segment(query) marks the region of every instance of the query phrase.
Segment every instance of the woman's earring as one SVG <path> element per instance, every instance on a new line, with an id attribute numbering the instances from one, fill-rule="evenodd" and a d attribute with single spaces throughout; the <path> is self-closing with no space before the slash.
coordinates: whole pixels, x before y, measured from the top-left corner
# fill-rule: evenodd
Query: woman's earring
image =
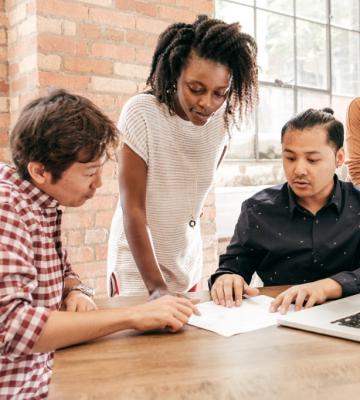
<path id="1" fill-rule="evenodd" d="M 176 85 L 175 83 L 171 84 L 170 85 L 166 91 L 167 94 L 170 94 L 172 91 L 172 93 L 176 93 L 177 90 Z"/>

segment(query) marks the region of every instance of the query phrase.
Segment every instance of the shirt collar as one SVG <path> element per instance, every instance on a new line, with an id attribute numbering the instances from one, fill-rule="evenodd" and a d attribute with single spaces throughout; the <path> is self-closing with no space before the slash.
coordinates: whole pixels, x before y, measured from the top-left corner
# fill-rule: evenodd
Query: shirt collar
<path id="1" fill-rule="evenodd" d="M 343 201 L 342 196 L 341 186 L 338 178 L 336 174 L 334 176 L 334 187 L 328 201 L 324 207 L 328 207 L 333 204 L 336 208 L 338 213 L 339 214 L 341 210 Z M 287 186 L 289 206 L 289 210 L 292 215 L 293 215 L 295 209 L 300 207 L 298 203 L 297 204 L 296 196 L 291 188 L 288 183 Z"/>
<path id="2" fill-rule="evenodd" d="M 19 190 L 27 196 L 28 200 L 32 207 L 44 209 L 47 208 L 55 208 L 59 206 L 59 202 L 55 199 L 37 187 L 30 181 L 21 179 L 18 174 L 15 168 L 6 164 L 2 164 L 1 169 L 1 177 L 11 182 L 20 189 Z"/>
<path id="3" fill-rule="evenodd" d="M 334 183 L 335 183 L 333 191 L 326 205 L 327 206 L 334 204 L 337 209 L 338 213 L 340 213 L 343 205 L 343 198 L 342 194 L 341 185 L 337 175 L 334 175 Z"/>

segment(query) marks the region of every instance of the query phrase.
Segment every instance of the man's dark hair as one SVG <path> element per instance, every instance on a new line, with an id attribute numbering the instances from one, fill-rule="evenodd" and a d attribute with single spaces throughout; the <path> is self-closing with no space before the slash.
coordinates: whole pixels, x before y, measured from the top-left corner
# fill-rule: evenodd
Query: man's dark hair
<path id="1" fill-rule="evenodd" d="M 317 110 L 311 108 L 297 115 L 288 121 L 283 127 L 281 131 L 281 142 L 283 142 L 283 138 L 285 134 L 288 130 L 302 130 L 313 127 L 318 125 L 322 126 L 326 129 L 328 138 L 328 143 L 333 145 L 336 152 L 343 147 L 344 139 L 344 129 L 343 124 L 339 121 L 333 116 L 334 112 L 331 108 L 325 108 L 321 110 Z"/>
<path id="2" fill-rule="evenodd" d="M 228 119 L 230 113 L 235 118 L 233 111 L 238 108 L 240 117 L 252 109 L 258 97 L 258 69 L 256 61 L 257 49 L 255 40 L 249 35 L 240 31 L 240 27 L 238 23 L 229 24 L 217 19 L 211 19 L 201 14 L 193 24 L 177 23 L 170 25 L 160 36 L 153 56 L 150 74 L 147 80 L 147 85 L 151 87 L 150 93 L 154 94 L 158 101 L 167 105 L 171 114 L 175 114 L 176 83 L 192 51 L 199 57 L 223 64 L 230 69 L 232 78 L 231 87 L 226 102 L 226 108 L 224 116 L 226 127 L 230 126 Z"/>
<path id="3" fill-rule="evenodd" d="M 72 94 L 62 89 L 55 89 L 46 96 L 35 99 L 24 107 L 11 133 L 10 142 L 12 157 L 20 177 L 23 179 L 30 180 L 27 166 L 30 161 L 35 161 L 44 165 L 46 171 L 50 172 L 54 183 L 60 179 L 63 172 L 75 162 L 89 162 L 97 159 L 105 154 L 109 157 L 118 144 L 118 131 L 113 122 L 106 116 L 90 100 L 78 95 Z"/>

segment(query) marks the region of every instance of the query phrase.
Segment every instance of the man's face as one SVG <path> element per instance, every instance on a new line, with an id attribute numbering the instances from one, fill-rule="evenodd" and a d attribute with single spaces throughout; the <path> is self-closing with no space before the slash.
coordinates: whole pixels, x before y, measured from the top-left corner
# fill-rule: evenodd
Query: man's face
<path id="1" fill-rule="evenodd" d="M 283 137 L 282 150 L 283 166 L 288 183 L 296 195 L 300 204 L 309 208 L 315 205 L 324 205 L 332 191 L 334 184 L 333 178 L 336 167 L 342 165 L 344 158 L 344 152 L 342 148 L 335 153 L 335 147 L 330 143 L 328 143 L 326 130 L 321 124 L 313 127 L 302 130 L 290 130 L 285 133 Z"/>
<path id="2" fill-rule="evenodd" d="M 69 207 L 78 207 L 94 196 L 97 189 L 102 185 L 101 174 L 103 165 L 106 159 L 105 157 L 102 157 L 97 160 L 86 163 L 75 162 L 67 169 L 63 173 L 60 179 L 55 184 L 52 181 L 50 172 L 46 172 L 47 176 L 46 182 L 39 187 L 48 194 L 57 200 L 58 200 L 61 205 Z"/>
<path id="3" fill-rule="evenodd" d="M 231 80 L 231 76 L 229 68 L 222 64 L 213 61 L 198 57 L 195 53 L 191 53 L 189 58 L 178 79 L 177 84 L 177 94 L 176 113 L 182 118 L 190 121 L 195 125 L 201 126 L 206 124 L 216 111 L 222 106 L 226 99 L 230 88 Z"/>

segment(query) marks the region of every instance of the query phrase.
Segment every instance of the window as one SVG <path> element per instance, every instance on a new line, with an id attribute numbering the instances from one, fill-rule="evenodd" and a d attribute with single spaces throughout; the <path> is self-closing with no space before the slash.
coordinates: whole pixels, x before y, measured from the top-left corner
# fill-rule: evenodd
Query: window
<path id="1" fill-rule="evenodd" d="M 329 106 L 334 109 L 336 117 L 345 122 L 346 109 L 352 98 L 360 95 L 360 1 L 354 0 L 216 0 L 216 16 L 228 22 L 239 22 L 244 32 L 251 34 L 257 40 L 260 88 L 258 107 L 251 119 L 243 124 L 241 132 L 233 132 L 233 139 L 227 159 L 260 160 L 280 159 L 280 130 L 284 123 L 295 114 L 310 107 L 321 108 Z"/>

